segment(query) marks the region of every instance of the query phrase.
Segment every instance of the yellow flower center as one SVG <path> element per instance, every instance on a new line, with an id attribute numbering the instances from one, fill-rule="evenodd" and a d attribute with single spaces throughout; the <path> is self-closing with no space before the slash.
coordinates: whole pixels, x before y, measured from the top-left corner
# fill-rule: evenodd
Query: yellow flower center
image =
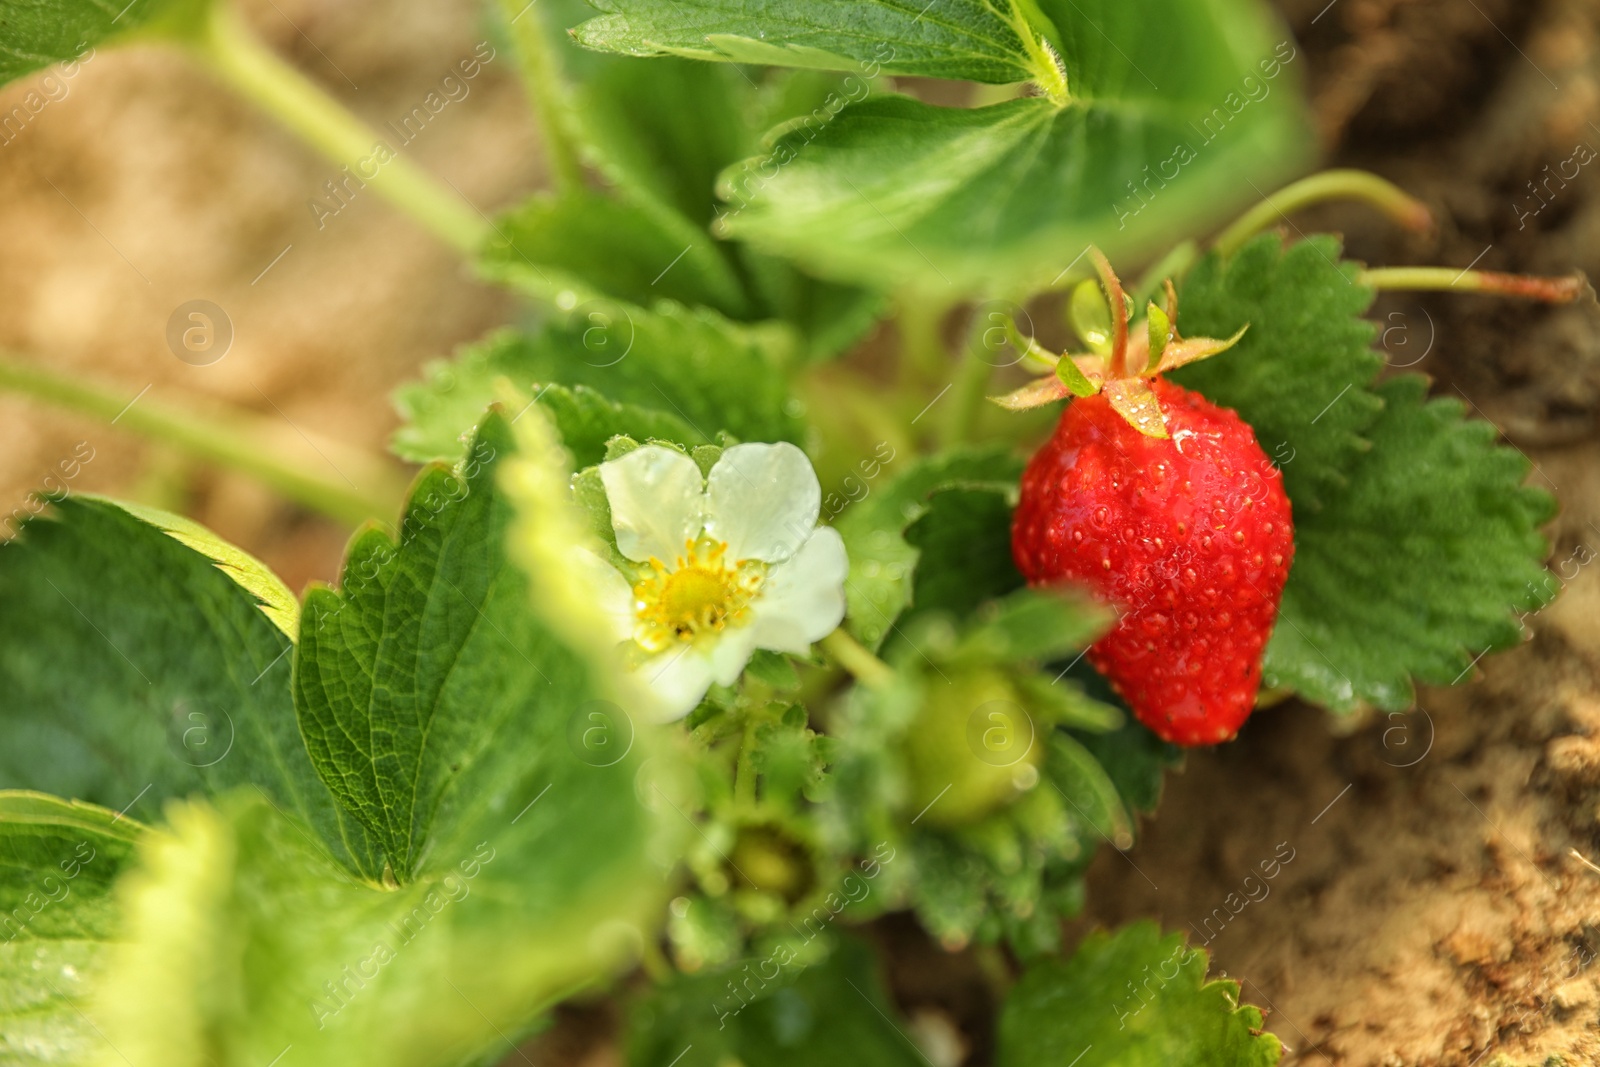
<path id="1" fill-rule="evenodd" d="M 648 572 L 634 584 L 635 641 L 651 654 L 749 621 L 751 604 L 765 578 L 766 564 L 753 560 L 727 561 L 727 545 L 704 535 L 685 542 L 685 551 L 671 566 L 652 556 Z"/>

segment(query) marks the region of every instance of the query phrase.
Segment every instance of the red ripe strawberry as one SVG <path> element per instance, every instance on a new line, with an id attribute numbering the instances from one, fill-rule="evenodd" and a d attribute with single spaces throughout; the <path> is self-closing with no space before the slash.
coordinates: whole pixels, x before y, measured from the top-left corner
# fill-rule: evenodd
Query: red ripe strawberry
<path id="1" fill-rule="evenodd" d="M 1266 458 L 1249 427 L 1234 413 L 1160 378 L 1152 388 L 1165 413 L 1170 439 L 1145 436 L 1132 427 L 1099 395 L 1071 401 L 1050 441 L 1033 457 L 1023 477 L 1013 533 L 1014 558 L 1030 583 L 1080 582 L 1120 612 L 1117 624 L 1089 650 L 1090 661 L 1109 678 L 1142 721 L 1164 739 L 1186 745 L 1212 744 L 1232 738 L 1253 708 L 1261 677 L 1261 655 L 1275 619 L 1293 553 L 1291 511 L 1278 471 Z"/>
<path id="2" fill-rule="evenodd" d="M 1120 613 L 1114 627 L 1089 649 L 1090 660 L 1117 688 L 1142 722 L 1166 740 L 1186 745 L 1214 744 L 1232 738 L 1253 709 L 1261 677 L 1261 657 L 1277 613 L 1293 554 L 1292 517 L 1280 475 L 1237 414 L 1154 375 L 1226 347 L 1226 342 L 1177 339 L 1173 298 L 1165 315 L 1152 306 L 1150 342 L 1128 344 L 1125 305 L 1114 275 L 1101 263 L 1115 321 L 1109 360 L 1096 356 L 1062 357 L 1057 378 L 1028 387 L 1001 402 L 1020 407 L 1050 393 L 1076 392 L 1051 439 L 1034 455 L 1023 476 L 1013 531 L 1014 558 L 1030 584 L 1081 583 Z"/>

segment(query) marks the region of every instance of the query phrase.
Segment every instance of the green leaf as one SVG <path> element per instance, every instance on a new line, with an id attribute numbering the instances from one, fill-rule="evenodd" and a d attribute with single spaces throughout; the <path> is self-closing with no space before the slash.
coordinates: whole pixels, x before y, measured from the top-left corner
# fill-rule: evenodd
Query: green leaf
<path id="1" fill-rule="evenodd" d="M 1092 397 L 1099 390 L 1095 383 L 1091 382 L 1088 378 L 1071 358 L 1060 358 L 1056 366 L 1055 371 L 1056 378 L 1076 397 Z"/>
<path id="2" fill-rule="evenodd" d="M 768 154 L 730 169 L 723 177 L 723 196 L 739 210 L 729 216 L 724 231 L 796 260 L 827 277 L 944 291 L 1027 291 L 1051 284 L 1092 241 L 1112 254 L 1133 258 L 1155 251 L 1175 234 L 1201 229 L 1241 202 L 1239 173 L 1268 189 L 1292 167 L 1299 128 L 1274 104 L 1262 103 L 1263 114 L 1234 122 L 1209 143 L 1172 111 L 1079 102 L 1061 110 L 1043 99 L 1030 98 L 969 110 L 941 108 L 897 96 L 848 107 L 821 131 L 805 127 L 779 136 Z M 1174 175 L 1148 202 L 1127 191 L 1126 182 L 1144 179 L 1145 166 Z"/>
<path id="3" fill-rule="evenodd" d="M 574 465 L 580 469 L 600 463 L 606 458 L 606 442 L 623 434 L 643 441 L 663 441 L 692 448 L 708 443 L 696 430 L 676 415 L 656 409 L 615 403 L 587 386 L 566 387 L 551 385 L 541 388 L 538 400 L 540 407 L 553 421 L 564 445 L 573 457 Z"/>
<path id="4" fill-rule="evenodd" d="M 1032 2 L 1022 5 L 1039 28 L 1034 28 L 1020 11 L 980 0 L 934 0 L 929 4 L 875 0 L 825 5 L 789 0 L 753 5 L 730 0 L 600 0 L 595 4 L 605 14 L 580 26 L 573 35 L 587 47 L 638 56 L 673 54 L 698 59 L 846 71 L 870 78 L 883 74 L 916 75 L 997 83 L 1022 82 L 1036 77 L 1040 33 L 1054 33 Z"/>
<path id="5" fill-rule="evenodd" d="M 1169 247 L 1175 238 L 1216 221 L 1258 190 L 1268 190 L 1308 156 L 1307 126 L 1289 67 L 1297 53 L 1261 8 L 1226 0 L 1167 0 L 1136 6 L 1109 0 L 1049 1 L 1043 6 L 1061 31 L 1068 84 L 1075 97 L 1065 108 L 1038 97 L 971 109 L 940 108 L 903 97 L 872 99 L 843 108 L 827 123 L 780 130 L 766 154 L 732 167 L 722 176 L 722 196 L 733 206 L 723 230 L 836 279 L 940 291 L 1022 293 L 1053 284 L 1071 269 L 1087 270 L 1079 256 L 1092 240 L 1115 256 L 1139 257 Z"/>
<path id="6" fill-rule="evenodd" d="M 1105 356 L 1110 354 L 1112 346 L 1112 330 L 1110 309 L 1105 292 L 1097 278 L 1085 278 L 1073 287 L 1067 306 L 1068 319 L 1078 337 L 1092 352 Z M 1064 373 L 1058 368 L 1058 377 Z"/>
<path id="7" fill-rule="evenodd" d="M 883 299 L 872 291 L 817 281 L 786 262 L 713 240 L 705 229 L 719 211 L 714 190 L 716 177 L 725 167 L 757 150 L 761 133 L 776 122 L 838 106 L 839 77 L 780 71 L 765 79 L 728 66 L 668 58 L 644 62 L 589 52 L 562 33 L 551 49 L 576 76 L 571 109 L 582 117 L 579 150 L 608 186 L 605 193 L 580 189 L 562 195 L 538 194 L 503 219 L 500 238 L 487 249 L 481 264 L 491 277 L 563 307 L 605 296 L 648 306 L 663 298 L 708 305 L 745 320 L 784 319 L 802 332 L 808 354 L 818 359 L 833 355 L 860 337 L 882 312 Z M 594 12 L 587 5 L 547 0 L 546 20 L 564 29 Z"/>
<path id="8" fill-rule="evenodd" d="M 1284 1047 L 1275 1036 L 1260 1032 L 1264 1020 L 1259 1008 L 1238 1005 L 1239 985 L 1231 980 L 1206 981 L 1207 955 L 1202 950 L 1186 948 L 1182 934 L 1162 936 L 1157 925 L 1146 921 L 1134 923 L 1115 933 L 1091 932 L 1069 960 L 1048 960 L 1035 965 L 1009 993 L 1000 1018 L 997 1061 L 1001 1067 L 1061 1067 L 1094 1048 L 1092 1062 L 1129 1067 L 1271 1067 L 1279 1062 Z"/>
<path id="9" fill-rule="evenodd" d="M 81 495 L 55 503 L 53 516 L 29 521 L 19 538 L 0 553 L 0 719 L 7 731 L 0 749 L 0 786 L 34 789 L 90 801 L 149 820 L 158 816 L 166 799 L 251 785 L 316 832 L 331 851 L 354 868 L 374 873 L 374 861 L 361 827 L 340 812 L 307 757 L 290 699 L 291 641 L 282 628 L 291 612 L 286 591 L 262 564 L 178 516 Z"/>
<path id="10" fill-rule="evenodd" d="M 615 187 L 638 191 L 672 207 L 701 228 L 709 224 L 716 207 L 714 191 L 716 177 L 725 166 L 753 150 L 758 131 L 751 128 L 749 112 L 754 94 L 744 73 L 731 67 L 671 58 L 641 62 L 594 56 L 593 71 L 578 83 L 576 103 L 585 119 L 585 135 L 599 150 L 592 162 Z"/>
<path id="11" fill-rule="evenodd" d="M 1134 842 L 1132 815 L 1122 801 L 1113 782 L 1091 753 L 1076 740 L 1063 732 L 1051 735 L 1046 775 L 1074 813 L 1114 847 L 1121 849 L 1131 848 Z"/>
<path id="12" fill-rule="evenodd" d="M 875 286 L 860 287 L 818 279 L 784 258 L 767 255 L 741 242 L 733 246 L 749 287 L 765 312 L 792 324 L 804 337 L 807 357 L 818 361 L 837 356 L 862 339 L 885 312 L 888 300 Z M 747 139 L 740 152 L 723 160 L 717 171 L 760 150 L 764 133 L 776 125 L 792 121 L 817 124 L 828 121 L 852 95 L 861 96 L 861 82 L 839 75 L 807 70 L 768 70 L 759 90 L 747 92 L 741 109 L 747 123 Z M 726 215 L 727 207 L 719 203 L 713 208 L 717 219 Z M 730 70 L 721 66 L 694 64 L 702 69 Z M 741 76 L 738 84 L 751 91 L 751 83 Z M 706 191 L 716 200 L 714 179 Z M 639 63 L 625 60 L 625 65 L 637 67 Z"/>
<path id="13" fill-rule="evenodd" d="M 820 361 L 839 355 L 861 340 L 883 315 L 888 304 L 887 298 L 871 289 L 820 280 L 804 272 L 787 260 L 762 254 L 743 244 L 737 246 L 750 284 L 763 306 L 774 316 L 794 326 L 804 339 L 807 358 Z"/>
<path id="14" fill-rule="evenodd" d="M 1184 335 L 1226 337 L 1248 323 L 1249 329 L 1232 351 L 1185 367 L 1171 375 L 1175 381 L 1238 413 L 1251 426 L 1263 451 L 1280 467 L 1299 522 L 1304 515 L 1319 508 L 1345 484 L 1365 445 L 1361 435 L 1382 406 L 1368 388 L 1382 363 L 1371 347 L 1375 327 L 1361 317 L 1372 303 L 1373 290 L 1356 282 L 1359 265 L 1341 260 L 1339 239 L 1322 234 L 1287 246 L 1270 233 L 1254 240 L 1228 260 L 1210 254 L 1184 279 L 1179 300 L 1179 326 Z"/>
<path id="15" fill-rule="evenodd" d="M 103 1045 L 86 1015 L 90 994 L 104 970 L 110 944 L 117 937 L 118 915 L 111 896 L 111 885 L 126 863 L 141 830 L 138 824 L 105 809 L 35 793 L 0 792 L 0 975 L 0 1062 L 37 1064 L 81 1064 Z"/>
<path id="16" fill-rule="evenodd" d="M 238 585 L 258 599 L 261 609 L 271 622 L 292 640 L 298 629 L 300 606 L 295 596 L 265 564 L 217 536 L 214 532 L 187 518 L 153 508 L 131 503 L 105 500 L 107 504 L 121 509 L 164 532 L 177 541 L 209 559 Z"/>
<path id="17" fill-rule="evenodd" d="M 0 85 L 59 61 L 68 77 L 76 75 L 78 64 L 93 58 L 91 52 L 97 45 L 117 43 L 139 34 L 181 29 L 200 20 L 207 5 L 205 0 L 131 0 L 125 3 L 91 3 L 84 0 L 0 0 L 0 24 L 6 33 L 0 49 Z"/>
<path id="18" fill-rule="evenodd" d="M 749 149 L 755 135 L 747 127 L 745 87 L 725 80 L 736 72 L 675 60 L 646 65 L 588 53 L 560 31 L 593 11 L 587 5 L 547 0 L 553 7 L 530 12 L 535 31 L 549 35 L 547 63 L 574 72 L 576 83 L 555 105 L 567 113 L 567 131 L 584 162 L 599 172 L 606 186 L 602 191 L 579 186 L 556 193 L 538 193 L 498 220 L 498 237 L 483 249 L 479 266 L 489 277 L 564 308 L 603 297 L 649 306 L 662 298 L 709 305 L 740 317 L 756 313 L 725 249 L 707 233 L 716 172 Z"/>
<path id="19" fill-rule="evenodd" d="M 1013 664 L 1028 662 L 1037 664 L 1073 656 L 1106 630 L 1109 614 L 1086 597 L 1067 590 L 1019 589 L 1000 599 L 989 601 L 961 618 L 962 638 L 944 657 L 948 662 L 963 664 Z"/>
<path id="20" fill-rule="evenodd" d="M 722 253 L 703 230 L 688 224 L 674 225 L 672 214 L 641 204 L 579 188 L 559 194 L 537 194 L 497 220 L 495 236 L 479 255 L 479 269 L 487 278 L 567 307 L 608 297 L 645 306 L 664 299 L 711 306 L 734 315 L 746 310 L 746 299 Z"/>
<path id="21" fill-rule="evenodd" d="M 397 453 L 412 460 L 460 458 L 461 441 L 490 403 L 499 399 L 496 383 L 502 377 L 531 400 L 550 383 L 571 388 L 571 394 L 551 393 L 549 406 L 570 449 L 588 456 L 600 435 L 627 434 L 642 440 L 653 437 L 688 445 L 710 442 L 722 430 L 749 441 L 802 441 L 804 427 L 787 387 L 786 371 L 794 355 L 786 330 L 735 325 L 708 311 L 694 311 L 668 304 L 649 311 L 609 302 L 585 308 L 532 334 L 504 330 L 461 350 L 452 362 L 430 365 L 425 380 L 402 387 L 396 402 L 406 422 L 394 439 Z M 611 407 L 579 388 L 584 386 L 609 399 Z"/>
<path id="22" fill-rule="evenodd" d="M 1078 740 L 1105 772 L 1129 811 L 1138 814 L 1154 814 L 1160 802 L 1166 771 L 1183 763 L 1182 749 L 1160 739 L 1128 712 L 1123 722 L 1117 729 L 1101 734 L 1078 736 Z"/>
<path id="23" fill-rule="evenodd" d="M 1367 433 L 1372 447 L 1348 471 L 1348 484 L 1319 510 L 1296 514 L 1296 556 L 1264 667 L 1264 685 L 1292 687 L 1310 700 L 1341 710 L 1365 701 L 1386 709 L 1408 708 L 1413 698 L 1412 677 L 1431 685 L 1460 682 L 1483 651 L 1514 646 L 1524 635 L 1518 616 L 1546 605 L 1556 588 L 1542 564 L 1549 545 L 1537 528 L 1555 514 L 1554 498 L 1542 490 L 1522 485 L 1530 463 L 1513 449 L 1497 444 L 1495 428 L 1485 421 L 1463 419 L 1463 406 L 1453 399 L 1427 400 L 1425 379 L 1403 375 L 1381 384 L 1374 391 L 1385 407 Z"/>
<path id="24" fill-rule="evenodd" d="M 905 541 L 917 551 L 920 563 L 914 574 L 912 601 L 919 610 L 944 610 L 964 616 L 985 601 L 1021 588 L 1024 581 L 1013 560 L 1011 549 L 1011 520 L 1014 509 L 1014 488 L 997 486 L 988 488 L 956 488 L 933 492 L 927 499 L 927 511 L 905 529 Z"/>
<path id="25" fill-rule="evenodd" d="M 790 102 L 784 94 L 771 94 L 766 81 L 731 67 L 666 57 L 647 62 L 599 53 L 577 45 L 570 31 L 595 16 L 595 9 L 583 0 L 546 0 L 540 5 L 551 48 L 570 83 L 573 113 L 582 117 L 576 134 L 584 162 L 596 170 L 611 190 L 634 202 L 649 202 L 677 213 L 687 223 L 703 228 L 715 209 L 715 176 L 729 163 L 752 151 L 762 130 L 791 113 L 782 109 L 810 98 L 803 95 Z"/>
<path id="26" fill-rule="evenodd" d="M 417 872 L 430 838 L 454 839 L 460 828 L 435 819 L 463 817 L 445 797 L 467 798 L 484 791 L 483 775 L 507 760 L 498 750 L 523 746 L 539 713 L 566 715 L 584 684 L 581 664 L 547 634 L 532 612 L 527 579 L 505 558 L 504 539 L 512 508 L 494 485 L 498 461 L 513 450 L 508 423 L 496 414 L 484 421 L 462 473 L 436 465 L 422 474 L 405 511 L 398 540 L 371 526 L 357 535 L 349 548 L 339 589 L 313 588 L 307 595 L 294 676 L 297 713 L 313 763 L 340 801 L 372 835 L 394 877 L 404 882 Z"/>
<path id="27" fill-rule="evenodd" d="M 433 360 L 425 365 L 420 379 L 399 385 L 391 398 L 402 422 L 389 441 L 391 451 L 405 461 L 421 464 L 437 461 L 451 464 L 464 458 L 477 425 L 487 408 L 501 398 L 500 388 L 519 388 L 510 380 L 502 381 L 503 372 L 498 357 L 503 350 L 525 342 L 521 335 L 502 330 L 480 341 L 457 348 L 452 359 Z M 525 390 L 531 382 L 519 386 Z"/>
<path id="28" fill-rule="evenodd" d="M 608 769 L 579 765 L 561 739 L 565 716 L 547 710 L 513 757 L 524 765 L 527 781 L 551 793 L 517 818 L 523 795 L 494 784 L 493 812 L 460 841 L 435 842 L 425 869 L 408 886 L 385 888 L 355 881 L 267 804 L 246 795 L 225 796 L 219 806 L 174 805 L 168 829 L 150 832 L 140 845 L 138 866 L 117 887 L 124 918 L 91 1013 L 109 1046 L 101 1062 L 148 1067 L 267 1064 L 286 1054 L 311 1067 L 378 1061 L 396 1067 L 435 1067 L 443 1063 L 486 1062 L 508 1054 L 541 1005 L 616 965 L 663 891 L 642 857 L 645 820 L 631 793 L 632 761 Z"/>
<path id="29" fill-rule="evenodd" d="M 1517 615 L 1543 607 L 1555 590 L 1541 565 L 1548 545 L 1537 529 L 1552 513 L 1549 495 L 1521 485 L 1529 464 L 1512 449 L 1497 445 L 1489 423 L 1462 420 L 1461 405 L 1453 400 L 1426 402 L 1424 382 L 1404 376 L 1372 387 L 1382 360 L 1369 348 L 1375 328 L 1362 318 L 1373 292 L 1355 282 L 1358 265 L 1340 259 L 1337 239 L 1319 236 L 1285 247 L 1270 234 L 1251 242 L 1230 260 L 1208 256 L 1185 281 L 1179 310 L 1184 333 L 1225 333 L 1249 322 L 1250 329 L 1233 352 L 1180 370 L 1174 378 L 1241 414 L 1282 472 L 1295 517 L 1296 555 L 1264 666 L 1264 684 L 1291 688 L 1308 699 L 1342 711 L 1364 702 L 1392 710 L 1410 706 L 1414 679 L 1437 685 L 1460 681 L 1483 651 L 1511 646 L 1522 636 Z"/>
<path id="30" fill-rule="evenodd" d="M 1257 80 L 1276 78 L 1260 61 L 1275 56 L 1284 64 L 1292 63 L 1295 53 L 1285 27 L 1265 5 L 1235 0 L 1151 0 L 1136 6 L 1113 0 L 1039 0 L 1041 9 L 1060 31 L 1062 59 L 1071 92 L 1077 97 L 1135 102 L 1180 109 L 1182 104 L 1234 108 L 1224 97 L 1235 92 L 1250 107 L 1293 86 L 1272 83 L 1259 99 L 1248 99 L 1249 86 L 1240 84 L 1244 74 L 1256 75 Z"/>
<path id="31" fill-rule="evenodd" d="M 846 586 L 849 633 L 876 649 L 894 628 L 897 619 L 912 602 L 919 550 L 906 540 L 905 530 L 927 512 L 930 497 L 938 490 L 972 488 L 1014 496 L 1023 461 L 1000 448 L 972 448 L 925 459 L 844 512 L 837 525 L 850 557 L 850 573 Z"/>
<path id="32" fill-rule="evenodd" d="M 1088 697 L 1076 681 L 1063 682 L 1063 673 L 1053 668 L 1019 672 L 1012 677 L 1022 704 L 1041 721 L 1083 732 L 1085 736 L 1094 737 L 1124 725 L 1126 715 L 1112 704 Z M 1122 791 L 1113 778 L 1119 796 Z"/>
<path id="33" fill-rule="evenodd" d="M 885 1067 L 925 1067 L 923 1057 L 905 1036 L 907 1028 L 884 991 L 872 950 L 854 938 L 842 938 L 830 957 L 808 967 L 787 945 L 748 961 L 749 969 L 681 978 L 632 1004 L 628 1017 L 627 1062 L 634 1067 L 719 1067 L 732 1061 L 774 1067 L 812 1067 L 824 1063 L 868 1063 Z"/>
<path id="34" fill-rule="evenodd" d="M 1167 344 L 1171 338 L 1171 323 L 1165 311 L 1153 302 L 1149 302 L 1147 309 L 1147 330 L 1149 357 L 1147 368 L 1152 369 L 1158 367 Z"/>
<path id="35" fill-rule="evenodd" d="M 354 877 L 293 820 L 248 791 L 170 809 L 170 826 L 143 839 L 138 867 L 119 887 L 125 921 L 91 1014 L 113 1048 L 137 1067 L 269 1063 L 292 1047 L 296 1062 L 329 1067 L 372 1059 L 402 1067 L 481 1061 L 504 1054 L 550 1001 L 608 972 L 648 937 L 665 893 L 673 839 L 635 793 L 635 775 L 656 741 L 630 728 L 624 750 L 601 762 L 574 739 L 572 725 L 611 693 L 609 668 L 585 655 L 594 641 L 552 544 L 572 546 L 564 470 L 541 414 L 519 427 L 544 447 L 512 468 L 510 426 L 491 413 L 459 474 L 436 466 L 420 477 L 397 543 L 370 529 L 353 541 L 341 590 L 315 589 L 306 602 L 295 677 L 302 723 L 315 761 L 383 850 L 380 876 Z M 524 506 L 511 537 L 512 506 L 501 482 Z M 556 636 L 551 619 L 571 621 L 571 641 Z M 629 721 L 621 706 L 605 704 L 617 724 Z M 509 548 L 530 571 L 506 563 Z"/>

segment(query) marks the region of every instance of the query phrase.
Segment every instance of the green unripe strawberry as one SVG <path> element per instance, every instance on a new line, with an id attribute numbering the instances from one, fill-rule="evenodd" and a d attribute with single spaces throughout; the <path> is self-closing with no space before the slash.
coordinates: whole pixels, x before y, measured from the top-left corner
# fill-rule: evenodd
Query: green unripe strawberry
<path id="1" fill-rule="evenodd" d="M 921 710 L 908 730 L 903 744 L 910 770 L 912 812 L 918 822 L 940 827 L 968 825 L 999 809 L 1036 784 L 1043 747 L 1015 686 L 1001 670 L 979 667 L 965 672 L 948 672 L 949 682 L 937 677 L 928 681 Z"/>

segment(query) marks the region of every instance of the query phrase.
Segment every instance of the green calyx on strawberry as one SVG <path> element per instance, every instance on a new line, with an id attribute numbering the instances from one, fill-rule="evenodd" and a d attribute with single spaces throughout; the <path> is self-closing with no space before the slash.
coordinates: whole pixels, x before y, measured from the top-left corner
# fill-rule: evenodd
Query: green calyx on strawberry
<path id="1" fill-rule="evenodd" d="M 1033 361 L 1055 368 L 1054 372 L 994 401 L 1009 410 L 1025 410 L 1070 397 L 1085 398 L 1100 395 L 1139 433 L 1156 438 L 1170 437 L 1163 411 L 1149 383 L 1159 375 L 1228 350 L 1240 340 L 1248 325 L 1224 341 L 1212 338 L 1182 338 L 1177 331 L 1177 298 L 1170 279 L 1165 284 L 1166 308 L 1148 303 L 1145 330 L 1130 332 L 1127 299 L 1119 280 L 1099 249 L 1090 249 L 1106 293 L 1102 304 L 1092 282 L 1086 281 L 1074 292 L 1072 303 L 1075 322 L 1094 352 L 1054 356 L 1032 341 L 1013 335 L 1012 342 Z M 1109 320 L 1103 327 L 1096 319 Z"/>
<path id="2" fill-rule="evenodd" d="M 1186 745 L 1215 744 L 1232 738 L 1255 706 L 1263 657 L 1293 557 L 1293 520 L 1281 476 L 1238 415 L 1159 377 L 1168 370 L 1225 350 L 1239 339 L 1182 338 L 1176 333 L 1176 299 L 1169 281 L 1165 311 L 1151 304 L 1147 330 L 1130 339 L 1126 301 L 1109 263 L 1093 252 L 1110 307 L 1107 352 L 1060 356 L 1053 373 L 997 401 L 1017 410 L 1073 395 L 1056 431 L 1025 468 L 1013 529 L 1013 551 L 1018 567 L 1031 584 L 1081 583 L 1119 612 L 1115 626 L 1089 649 L 1089 659 L 1114 685 L 1142 722 L 1166 740 Z M 1049 356 L 1033 345 L 1023 350 L 1048 364 Z"/>

